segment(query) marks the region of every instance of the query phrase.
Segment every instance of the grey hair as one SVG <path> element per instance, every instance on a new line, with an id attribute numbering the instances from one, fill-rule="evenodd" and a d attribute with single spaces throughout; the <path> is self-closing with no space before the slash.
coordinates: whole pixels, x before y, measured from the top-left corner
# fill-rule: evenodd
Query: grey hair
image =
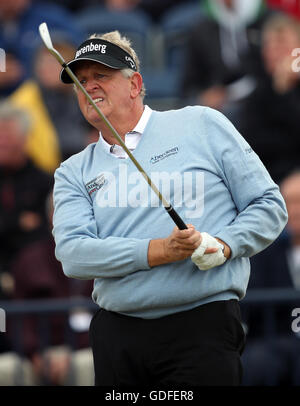
<path id="1" fill-rule="evenodd" d="M 9 120 L 14 120 L 18 122 L 21 130 L 24 135 L 27 135 L 30 128 L 31 122 L 29 114 L 23 109 L 16 106 L 12 103 L 6 100 L 4 101 L 0 101 L 0 121 Z"/>

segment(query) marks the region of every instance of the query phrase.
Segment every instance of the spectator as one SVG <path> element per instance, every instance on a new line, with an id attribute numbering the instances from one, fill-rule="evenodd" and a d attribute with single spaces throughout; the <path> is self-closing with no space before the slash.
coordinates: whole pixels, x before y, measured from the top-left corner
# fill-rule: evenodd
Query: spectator
<path id="1" fill-rule="evenodd" d="M 49 0 L 53 3 L 57 3 L 62 4 L 68 9 L 72 12 L 81 11 L 88 7 L 93 6 L 102 6 L 110 10 L 115 11 L 125 11 L 130 10 L 134 8 L 141 3 L 141 0 L 87 0 L 83 3 L 82 1 L 76 0 L 65 0 L 61 1 L 53 0 Z"/>
<path id="2" fill-rule="evenodd" d="M 53 172 L 61 161 L 78 152 L 85 146 L 84 134 L 86 130 L 86 124 L 77 105 L 74 93 L 71 87 L 67 89 L 59 80 L 60 65 L 43 45 L 37 49 L 34 60 L 34 77 L 24 82 L 11 96 L 12 101 L 17 105 L 27 110 L 32 118 L 32 124 L 29 136 L 29 152 L 35 161 L 42 169 Z M 53 39 L 54 47 L 63 55 L 66 60 L 72 59 L 74 52 L 74 45 L 63 34 L 54 32 L 52 35 Z"/>
<path id="3" fill-rule="evenodd" d="M 139 0 L 104 0 L 104 5 L 105 3 L 106 8 L 115 11 L 125 11 L 134 9 L 141 1 Z"/>
<path id="4" fill-rule="evenodd" d="M 34 316 L 27 316 L 22 318 L 22 348 L 18 350 L 32 362 L 37 382 L 44 385 L 59 385 L 66 381 L 70 372 L 72 355 L 71 350 L 87 348 L 89 344 L 88 335 L 88 329 L 91 316 L 87 311 L 75 311 L 68 314 L 55 314 L 47 318 L 48 336 L 41 330 L 38 317 Z M 92 281 L 74 281 L 64 276 L 60 262 L 55 259 L 55 246 L 52 234 L 47 237 L 28 245 L 19 252 L 12 264 L 11 271 L 15 284 L 13 299 L 19 300 L 65 298 L 72 297 L 90 297 L 92 290 Z M 47 199 L 47 212 L 50 231 L 52 230 L 53 202 L 52 190 Z M 75 339 L 66 346 L 68 328 L 73 330 Z M 86 324 L 82 328 L 82 325 L 86 319 Z"/>
<path id="5" fill-rule="evenodd" d="M 59 5 L 41 3 L 30 0 L 20 0 L 14 1 L 0 0 L 0 47 L 6 51 L 13 53 L 24 69 L 23 75 L 19 79 L 19 83 L 31 76 L 32 61 L 36 46 L 41 43 L 38 33 L 38 25 L 46 20 L 50 28 L 66 32 L 76 41 L 77 37 L 79 42 L 83 35 L 78 28 L 71 14 L 66 9 Z"/>
<path id="6" fill-rule="evenodd" d="M 42 238 L 49 234 L 44 206 L 47 195 L 52 186 L 53 182 L 52 177 L 37 168 L 28 157 L 26 150 L 26 143 L 29 125 L 28 115 L 22 110 L 16 108 L 7 102 L 0 103 L 0 236 L 1 240 L 0 253 L 0 259 L 1 281 L 5 281 L 5 286 L 10 289 L 12 288 L 10 276 L 10 266 L 17 253 L 26 245 Z"/>
<path id="7" fill-rule="evenodd" d="M 23 79 L 24 73 L 24 68 L 21 62 L 13 52 L 9 52 L 6 49 L 5 58 L 5 71 L 0 73 L 0 97 L 4 98 L 11 94 L 20 84 Z"/>
<path id="8" fill-rule="evenodd" d="M 139 0 L 137 7 L 142 10 L 150 16 L 154 24 L 159 24 L 161 20 L 165 13 L 172 9 L 172 8 L 182 4 L 190 3 L 192 1 L 182 0 Z M 120 0 L 107 0 L 115 3 Z M 194 0 L 195 3 L 201 3 L 201 0 Z"/>
<path id="9" fill-rule="evenodd" d="M 286 15 L 277 14 L 270 17 L 263 27 L 262 40 L 262 51 L 263 70 L 256 87 L 252 93 L 239 103 L 234 114 L 230 118 L 258 154 L 276 183 L 280 182 L 285 176 L 299 165 L 300 148 L 299 127 L 300 103 L 300 75 L 292 69 L 293 58 L 291 54 L 293 49 L 299 47 L 300 41 L 300 22 Z"/>
<path id="10" fill-rule="evenodd" d="M 147 13 L 152 19 L 153 23 L 159 24 L 164 14 L 173 8 L 179 5 L 183 5 L 187 3 L 192 3 L 192 2 L 201 4 L 202 0 L 143 0 L 103 0 L 107 3 L 110 3 L 116 7 L 118 5 L 128 3 L 135 3 L 137 7 Z"/>
<path id="11" fill-rule="evenodd" d="M 253 87 L 251 74 L 257 70 L 256 59 L 261 24 L 265 16 L 265 11 L 262 0 L 249 1 L 245 0 L 203 0 L 203 6 L 204 16 L 192 27 L 187 44 L 185 63 L 181 86 L 183 97 L 190 103 L 204 105 L 221 110 L 230 101 L 237 100 L 248 92 Z"/>
<path id="12" fill-rule="evenodd" d="M 269 339 L 263 335 L 265 328 L 261 308 L 256 306 L 248 312 L 248 346 L 244 354 L 245 385 L 300 385 L 299 353 L 300 337 L 292 331 L 291 325 L 292 321 L 291 312 L 295 306 L 294 302 L 289 304 L 282 304 L 272 305 L 272 310 L 275 314 L 276 328 Z M 259 288 L 267 289 L 278 288 L 292 288 L 300 291 L 300 170 L 298 169 L 286 177 L 281 184 L 281 191 L 286 203 L 289 218 L 285 233 L 263 252 L 258 254 L 251 260 L 252 272 L 248 289 Z"/>
<path id="13" fill-rule="evenodd" d="M 159 23 L 162 16 L 166 11 L 173 7 L 177 5 L 186 3 L 186 0 L 85 0 L 84 3 L 79 0 L 51 0 L 52 3 L 56 3 L 63 4 L 67 8 L 73 12 L 80 12 L 85 8 L 91 6 L 103 6 L 113 10 L 125 11 L 134 8 L 140 9 L 146 12 L 152 19 L 154 23 Z M 201 2 L 201 0 L 194 0 L 195 4 L 197 2 Z"/>

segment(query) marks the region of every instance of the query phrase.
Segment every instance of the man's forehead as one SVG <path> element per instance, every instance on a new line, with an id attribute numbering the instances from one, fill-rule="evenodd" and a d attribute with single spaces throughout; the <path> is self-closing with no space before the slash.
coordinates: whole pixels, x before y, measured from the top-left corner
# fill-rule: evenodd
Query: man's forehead
<path id="1" fill-rule="evenodd" d="M 94 70 L 100 72 L 106 72 L 117 71 L 117 70 L 106 66 L 106 65 L 94 61 L 82 60 L 76 64 L 76 69 L 74 69 L 74 70 L 76 74 L 81 73 L 81 74 L 86 72 L 89 70 Z"/>

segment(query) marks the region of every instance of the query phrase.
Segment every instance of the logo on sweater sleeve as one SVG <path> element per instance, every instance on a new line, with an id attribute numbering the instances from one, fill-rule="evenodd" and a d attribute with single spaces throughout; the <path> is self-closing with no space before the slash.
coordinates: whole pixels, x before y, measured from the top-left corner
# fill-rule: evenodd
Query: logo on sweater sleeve
<path id="1" fill-rule="evenodd" d="M 86 184 L 85 185 L 87 192 L 90 196 L 95 192 L 96 192 L 102 188 L 105 185 L 106 181 L 105 177 L 102 173 L 95 178 L 90 181 Z"/>

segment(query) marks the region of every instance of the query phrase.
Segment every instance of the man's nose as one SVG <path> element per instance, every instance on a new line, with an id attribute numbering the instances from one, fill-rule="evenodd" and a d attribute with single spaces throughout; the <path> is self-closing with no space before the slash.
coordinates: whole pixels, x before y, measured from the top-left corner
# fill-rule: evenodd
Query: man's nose
<path id="1" fill-rule="evenodd" d="M 99 85 L 97 81 L 94 79 L 88 79 L 86 83 L 86 87 L 85 87 L 87 92 L 92 92 L 94 90 L 99 89 Z"/>

